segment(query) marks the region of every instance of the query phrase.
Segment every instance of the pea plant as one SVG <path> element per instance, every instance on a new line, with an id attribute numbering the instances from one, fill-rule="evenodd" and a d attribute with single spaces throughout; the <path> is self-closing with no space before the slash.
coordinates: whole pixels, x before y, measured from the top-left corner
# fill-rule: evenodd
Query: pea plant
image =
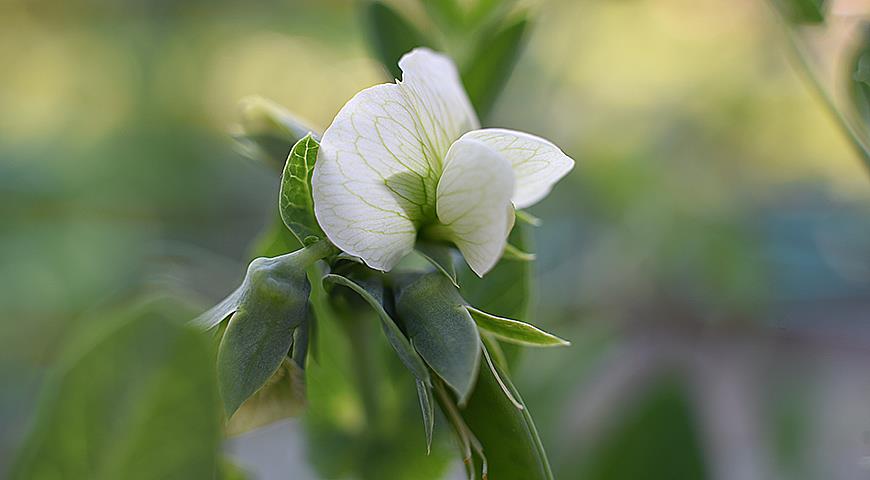
<path id="1" fill-rule="evenodd" d="M 416 388 L 416 397 L 401 401 L 418 403 L 427 452 L 431 451 L 437 407 L 453 432 L 469 478 L 552 478 L 550 468 L 530 414 L 509 377 L 510 362 L 502 344 L 543 347 L 569 345 L 566 341 L 525 321 L 531 254 L 523 241 L 524 229 L 540 222 L 521 210 L 539 202 L 575 164 L 553 143 L 531 134 L 500 128 L 482 128 L 479 116 L 487 112 L 517 56 L 528 19 L 508 19 L 485 1 L 467 17 L 450 2 L 431 2 L 429 11 L 451 21 L 461 18 L 491 32 L 476 40 L 463 69 L 392 8 L 376 2 L 366 10 L 376 53 L 398 80 L 364 89 L 348 101 L 323 133 L 311 132 L 283 108 L 259 97 L 244 101 L 241 128 L 235 137 L 244 153 L 283 166 L 278 209 L 284 234 L 291 234 L 301 248 L 269 258 L 254 259 L 240 287 L 194 322 L 201 328 L 218 331 L 218 380 L 227 418 L 257 416 L 251 412 L 276 375 L 305 367 L 311 339 L 330 321 L 347 325 L 375 321 L 346 330 L 354 356 L 366 354 L 353 337 L 357 328 L 379 328 Z M 497 306 L 498 296 L 515 289 L 521 306 L 508 314 Z M 368 393 L 366 416 L 377 411 L 375 393 Z M 384 373 L 364 372 L 361 379 Z"/>

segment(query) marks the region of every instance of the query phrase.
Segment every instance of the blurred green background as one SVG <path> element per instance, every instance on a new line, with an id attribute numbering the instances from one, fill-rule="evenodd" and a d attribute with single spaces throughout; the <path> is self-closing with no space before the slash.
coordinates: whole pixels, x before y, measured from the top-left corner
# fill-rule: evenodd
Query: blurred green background
<path id="1" fill-rule="evenodd" d="M 529 41 L 488 123 L 548 137 L 578 161 L 576 168 L 533 213 L 545 222 L 535 233 L 538 254 L 535 322 L 575 343 L 570 349 L 527 352 L 514 377 L 537 421 L 557 478 L 619 479 L 660 478 L 772 479 L 865 478 L 870 474 L 870 179 L 829 114 L 790 62 L 779 19 L 763 0 L 554 0 L 517 2 L 534 14 Z M 68 341 L 94 314 L 157 295 L 189 319 L 239 282 L 255 237 L 273 218 L 279 179 L 273 172 L 237 154 L 227 132 L 237 118 L 238 99 L 255 93 L 273 99 L 322 130 L 355 91 L 390 79 L 366 48 L 358 1 L 344 0 L 188 1 L 0 0 L 0 310 L 0 472 L 5 470 L 32 421 L 41 387 Z M 255 478 L 316 478 L 295 419 L 228 442 L 227 453 Z M 425 11 L 410 1 L 391 3 L 425 26 Z M 861 13 L 862 2 L 841 2 L 847 15 Z"/>

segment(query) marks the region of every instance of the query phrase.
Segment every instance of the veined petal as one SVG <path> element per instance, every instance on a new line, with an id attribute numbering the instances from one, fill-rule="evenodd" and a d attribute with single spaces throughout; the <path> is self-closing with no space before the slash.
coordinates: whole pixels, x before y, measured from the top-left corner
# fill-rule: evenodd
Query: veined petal
<path id="1" fill-rule="evenodd" d="M 477 117 L 462 84 L 456 67 L 450 58 L 426 48 L 416 48 L 402 57 L 398 63 L 403 72 L 403 77 L 400 84 L 410 105 L 417 114 L 419 121 L 417 127 L 426 144 L 431 148 L 434 155 L 439 161 L 444 159 L 450 146 L 463 134 L 469 131 L 480 128 Z"/>
<path id="2" fill-rule="evenodd" d="M 421 149 L 421 142 L 414 128 L 415 114 L 407 105 L 400 85 L 386 84 L 372 87 L 358 93 L 340 111 L 323 136 L 312 178 L 312 190 L 316 219 L 331 242 L 346 253 L 362 258 L 371 268 L 389 270 L 413 249 L 417 223 L 431 211 L 431 192 L 437 180 L 437 173 L 431 169 Z"/>
<path id="3" fill-rule="evenodd" d="M 312 186 L 316 218 L 327 237 L 344 252 L 362 258 L 372 269 L 389 270 L 413 249 L 417 227 L 435 218 L 435 194 L 444 159 L 451 143 L 464 133 L 479 126 L 460 82 L 456 68 L 449 58 L 426 49 L 415 49 L 398 62 L 404 73 L 402 82 L 375 86 L 359 92 L 339 112 L 323 136 L 312 179 Z"/>
<path id="4" fill-rule="evenodd" d="M 514 186 L 514 174 L 510 164 L 506 158 L 482 142 L 467 137 L 454 142 L 447 155 L 444 170 L 437 189 L 437 214 L 440 221 L 449 231 L 451 240 L 455 243 L 474 272 L 482 276 L 496 264 L 504 249 L 509 226 L 513 221 L 513 210 L 511 202 Z"/>
<path id="5" fill-rule="evenodd" d="M 521 209 L 535 204 L 549 193 L 555 183 L 567 174 L 574 167 L 574 161 L 555 145 L 545 139 L 526 133 L 504 129 L 479 129 L 466 133 L 462 138 L 474 139 L 483 142 L 503 155 L 510 161 L 516 178 L 516 185 L 512 200 L 517 209 Z"/>

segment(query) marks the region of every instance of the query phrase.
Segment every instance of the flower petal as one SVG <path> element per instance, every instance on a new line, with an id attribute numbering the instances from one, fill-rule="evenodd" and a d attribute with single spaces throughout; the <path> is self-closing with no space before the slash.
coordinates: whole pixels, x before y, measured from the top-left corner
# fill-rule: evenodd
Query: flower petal
<path id="1" fill-rule="evenodd" d="M 344 252 L 362 258 L 372 269 L 389 270 L 413 249 L 417 229 L 421 223 L 435 218 L 435 193 L 444 158 L 452 142 L 464 133 L 479 125 L 462 87 L 455 67 L 449 58 L 426 49 L 415 49 L 398 62 L 404 73 L 402 82 L 375 86 L 359 92 L 339 112 L 323 136 L 312 179 L 315 215 L 326 236 Z"/>
<path id="2" fill-rule="evenodd" d="M 512 201 L 517 208 L 521 209 L 535 204 L 549 193 L 555 183 L 567 174 L 574 167 L 574 161 L 555 145 L 545 139 L 526 133 L 504 129 L 479 129 L 466 133 L 462 138 L 476 139 L 483 142 L 503 155 L 510 161 L 516 178 L 516 185 Z"/>
<path id="3" fill-rule="evenodd" d="M 312 190 L 316 218 L 330 241 L 346 253 L 362 258 L 366 264 L 375 269 L 388 270 L 413 249 L 417 222 L 424 217 L 427 203 L 427 186 L 437 183 L 437 173 L 430 168 L 420 150 L 420 142 L 413 129 L 414 116 L 407 106 L 399 85 L 387 84 L 369 88 L 358 93 L 341 110 L 323 136 L 312 179 Z"/>
<path id="4" fill-rule="evenodd" d="M 416 48 L 402 57 L 398 63 L 403 72 L 403 77 L 400 83 L 409 104 L 418 115 L 420 122 L 417 126 L 423 138 L 438 159 L 444 159 L 450 146 L 464 133 L 479 128 L 479 122 L 462 84 L 456 67 L 450 58 L 426 48 Z"/>
<path id="5" fill-rule="evenodd" d="M 496 264 L 504 249 L 509 226 L 513 221 L 513 209 L 510 204 L 514 186 L 514 175 L 510 164 L 506 158 L 482 142 L 468 138 L 462 138 L 452 145 L 446 157 L 446 165 L 437 189 L 437 212 L 440 222 L 448 228 L 452 239 L 473 271 L 481 277 Z"/>

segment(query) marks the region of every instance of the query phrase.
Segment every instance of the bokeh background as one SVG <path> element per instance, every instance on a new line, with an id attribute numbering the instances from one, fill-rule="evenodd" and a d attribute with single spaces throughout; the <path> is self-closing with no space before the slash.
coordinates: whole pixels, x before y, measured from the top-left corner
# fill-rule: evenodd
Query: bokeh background
<path id="1" fill-rule="evenodd" d="M 536 232 L 536 323 L 574 342 L 570 349 L 527 351 L 514 376 L 537 423 L 558 479 L 856 479 L 870 476 L 870 176 L 790 55 L 781 20 L 764 0 L 554 0 L 517 2 L 535 17 L 529 41 L 487 124 L 532 132 L 552 140 L 578 161 L 575 169 L 533 213 L 545 222 Z M 191 316 L 232 289 L 240 279 L 258 233 L 272 223 L 279 185 L 274 172 L 238 154 L 227 132 L 238 118 L 238 100 L 253 93 L 271 98 L 321 130 L 354 92 L 389 79 L 366 47 L 358 2 L 343 0 L 188 1 L 0 0 L 0 365 L 0 468 L 8 465 L 32 421 L 41 388 L 67 339 L 96 312 L 147 296 L 169 297 Z M 297 419 L 228 441 L 226 451 L 253 478 L 318 478 Z M 868 10 L 862 1 L 837 3 L 846 20 Z M 424 24 L 426 15 L 415 1 L 391 3 Z M 821 48 L 822 59 L 841 53 Z"/>

